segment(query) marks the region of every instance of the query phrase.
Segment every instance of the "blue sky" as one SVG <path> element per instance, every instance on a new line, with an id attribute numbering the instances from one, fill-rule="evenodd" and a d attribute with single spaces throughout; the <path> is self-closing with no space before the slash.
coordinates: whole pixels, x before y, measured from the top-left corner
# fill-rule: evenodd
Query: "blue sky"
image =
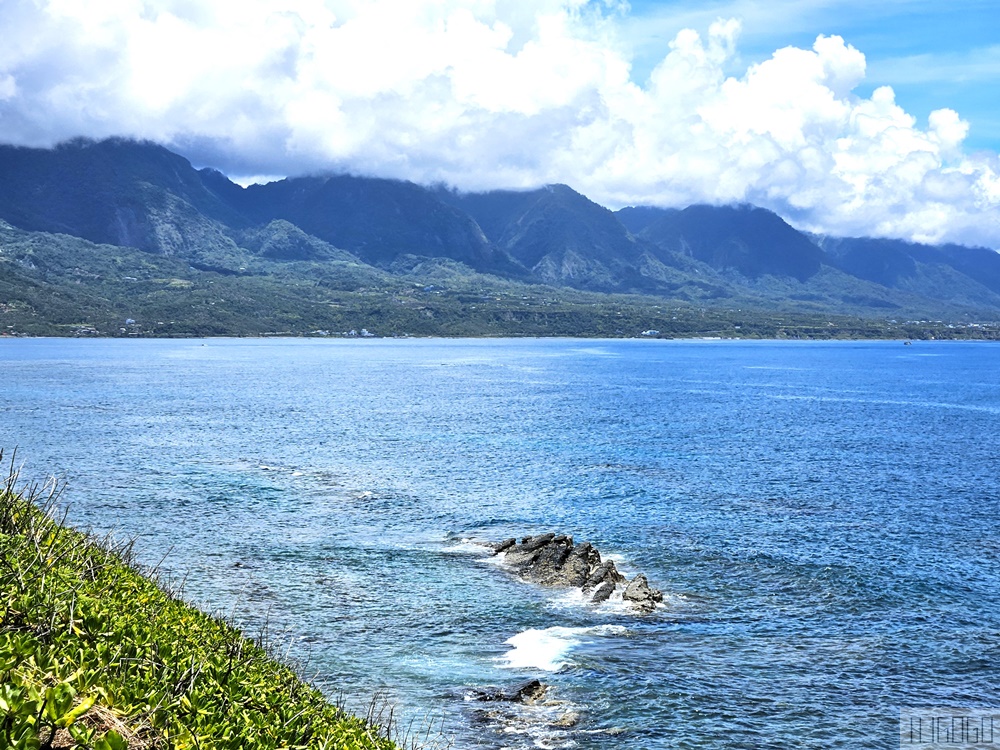
<path id="1" fill-rule="evenodd" d="M 590 0 L 37 0 L 0 0 L 0 142 L 46 147 L 69 138 L 123 136 L 154 140 L 244 183 L 307 173 L 347 172 L 449 185 L 471 191 L 565 183 L 605 206 L 753 203 L 775 211 L 801 229 L 828 234 L 897 237 L 925 242 L 951 241 L 1000 248 L 1000 122 L 995 93 L 1000 83 L 1000 13 L 993 2 L 904 0 L 721 0 L 717 2 Z"/>
<path id="2" fill-rule="evenodd" d="M 624 29 L 635 49 L 634 76 L 641 80 L 661 58 L 663 49 L 682 27 L 705 27 L 718 17 L 741 19 L 740 60 L 731 64 L 730 71 L 737 75 L 750 63 L 766 60 L 775 50 L 785 46 L 809 47 L 818 34 L 838 35 L 865 54 L 868 63 L 866 80 L 856 91 L 866 97 L 878 86 L 887 85 L 895 89 L 897 102 L 922 123 L 935 108 L 950 107 L 971 123 L 966 148 L 1000 150 L 1000 3 L 993 0 L 838 0 L 689 2 L 664 0 L 632 0 Z"/>

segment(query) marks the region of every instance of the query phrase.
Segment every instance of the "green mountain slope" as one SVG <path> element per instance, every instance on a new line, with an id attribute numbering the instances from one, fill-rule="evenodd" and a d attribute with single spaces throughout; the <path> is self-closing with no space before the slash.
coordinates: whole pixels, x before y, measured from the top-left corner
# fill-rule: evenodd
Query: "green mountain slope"
<path id="1" fill-rule="evenodd" d="M 98 142 L 79 139 L 50 150 L 0 146 L 0 217 L 23 229 L 71 234 L 100 243 L 135 247 L 164 254 L 177 254 L 177 244 L 207 242 L 212 232 L 203 229 L 204 237 L 179 237 L 166 226 L 173 211 L 184 210 L 183 226 L 195 221 L 201 227 L 239 226 L 246 223 L 237 211 L 209 187 L 186 159 L 154 144 L 114 139 Z"/>
<path id="2" fill-rule="evenodd" d="M 697 277 L 700 269 L 670 253 L 657 253 L 654 246 L 633 236 L 614 213 L 564 185 L 551 185 L 534 191 L 496 191 L 480 194 L 445 193 L 446 199 L 476 219 L 488 238 L 546 283 L 601 291 L 659 293 L 682 299 L 701 299 L 707 296 L 730 297 L 719 282 L 714 284 Z"/>
<path id="3" fill-rule="evenodd" d="M 236 205 L 257 223 L 283 218 L 318 238 L 354 253 L 366 262 L 384 266 L 406 254 L 448 258 L 462 262 L 474 269 L 509 276 L 524 276 L 524 270 L 488 241 L 479 227 L 469 216 L 438 199 L 433 192 L 414 184 L 400 181 L 338 175 L 326 177 L 295 178 L 247 188 Z"/>
<path id="4" fill-rule="evenodd" d="M 890 239 L 818 237 L 816 242 L 826 253 L 832 265 L 854 276 L 890 289 L 902 290 L 941 304 L 961 305 L 981 309 L 996 308 L 1000 298 L 1000 254 L 984 248 L 968 248 L 955 245 L 930 246 Z"/>
<path id="5" fill-rule="evenodd" d="M 97 143 L 80 139 L 50 150 L 0 146 L 0 304 L 0 321 L 9 332 L 52 333 L 96 331 L 109 335 L 244 334 L 373 331 L 396 335 L 634 335 L 644 330 L 713 335 L 748 315 L 754 331 L 778 330 L 773 323 L 791 315 L 868 319 L 986 321 L 1000 319 L 1000 256 L 989 249 L 917 245 L 895 241 L 807 237 L 771 212 L 749 206 L 693 206 L 683 210 L 633 206 L 613 213 L 563 184 L 532 190 L 466 194 L 394 180 L 338 175 L 292 178 L 244 189 L 213 169 L 195 169 L 186 159 L 154 144 L 114 139 Z"/>
<path id="6" fill-rule="evenodd" d="M 733 270 L 750 279 L 763 275 L 786 276 L 805 281 L 818 272 L 824 260 L 822 251 L 807 238 L 770 211 L 752 206 L 715 206 L 697 205 L 681 210 L 664 210 L 650 216 L 651 220 L 639 230 L 638 236 L 649 241 L 661 250 L 687 255 L 719 271 Z"/>

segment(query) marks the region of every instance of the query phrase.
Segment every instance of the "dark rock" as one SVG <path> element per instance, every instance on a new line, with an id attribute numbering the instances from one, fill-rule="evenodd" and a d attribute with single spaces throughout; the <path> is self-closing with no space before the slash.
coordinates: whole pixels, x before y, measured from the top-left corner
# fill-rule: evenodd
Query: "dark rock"
<path id="1" fill-rule="evenodd" d="M 516 544 L 516 538 L 509 538 L 492 546 L 493 554 L 496 555 L 503 553 Z"/>
<path id="2" fill-rule="evenodd" d="M 472 696 L 474 700 L 481 702 L 505 702 L 531 704 L 544 697 L 548 687 L 535 678 L 509 689 L 497 688 L 489 688 L 481 690 L 474 690 Z"/>
<path id="3" fill-rule="evenodd" d="M 574 547 L 568 556 L 563 567 L 563 573 L 568 585 L 581 588 L 586 584 L 591 570 L 601 563 L 600 553 L 589 543 L 585 542 Z"/>
<path id="4" fill-rule="evenodd" d="M 541 535 L 523 537 L 519 543 L 510 538 L 492 546 L 496 554 L 503 554 L 505 562 L 516 570 L 522 578 L 544 586 L 581 588 L 584 593 L 592 593 L 590 601 L 598 604 L 613 596 L 619 585 L 627 583 L 627 579 L 618 571 L 612 560 L 602 561 L 600 553 L 589 543 L 575 544 L 571 536 L 546 533 Z M 662 599 L 662 593 L 649 587 L 645 576 L 640 575 L 627 586 L 627 595 L 622 596 L 641 612 L 651 612 Z"/>
<path id="5" fill-rule="evenodd" d="M 469 714 L 475 723 L 487 724 L 494 723 L 499 723 L 508 717 L 508 713 L 497 710 L 489 710 L 485 708 L 479 708 Z M 479 700 L 473 696 L 471 700 Z"/>
<path id="6" fill-rule="evenodd" d="M 546 694 L 548 687 L 536 679 L 531 679 L 514 688 L 509 694 L 508 700 L 512 702 L 531 704 L 541 699 Z"/>
<path id="7" fill-rule="evenodd" d="M 555 539 L 556 535 L 553 533 L 548 533 L 536 536 L 528 536 L 523 538 L 519 550 L 524 553 L 531 552 L 542 547 Z"/>
<path id="8" fill-rule="evenodd" d="M 571 586 L 563 571 L 564 564 L 572 551 L 572 541 L 564 537 L 562 542 L 555 539 L 537 551 L 532 561 L 528 576 L 532 580 L 543 585 L 556 586 Z"/>
<path id="9" fill-rule="evenodd" d="M 657 602 L 662 602 L 663 597 L 661 591 L 649 588 L 647 578 L 642 574 L 638 574 L 628 585 L 623 595 L 624 600 L 631 603 L 634 607 L 644 612 L 650 612 L 654 610 Z"/>
<path id="10" fill-rule="evenodd" d="M 565 546 L 565 542 L 555 543 L 556 535 L 550 533 L 531 537 L 525 537 L 519 545 L 508 548 L 505 559 L 509 564 L 521 569 L 521 575 L 534 581 L 537 578 L 545 577 L 552 567 L 559 564 L 558 557 Z M 544 560 L 541 566 L 534 575 L 531 572 L 540 560 Z"/>
<path id="11" fill-rule="evenodd" d="M 611 581 L 606 581 L 597 588 L 591 600 L 592 603 L 600 603 L 606 601 L 616 589 L 616 584 Z"/>
<path id="12" fill-rule="evenodd" d="M 612 560 L 608 560 L 603 562 L 591 571 L 583 585 L 584 590 L 592 589 L 607 581 L 615 583 L 623 583 L 627 580 L 617 570 L 616 566 Z"/>
<path id="13" fill-rule="evenodd" d="M 504 559 L 507 564 L 518 569 L 522 575 L 529 569 L 538 557 L 538 550 L 525 551 L 519 546 L 515 546 L 510 548 L 506 551 Z"/>

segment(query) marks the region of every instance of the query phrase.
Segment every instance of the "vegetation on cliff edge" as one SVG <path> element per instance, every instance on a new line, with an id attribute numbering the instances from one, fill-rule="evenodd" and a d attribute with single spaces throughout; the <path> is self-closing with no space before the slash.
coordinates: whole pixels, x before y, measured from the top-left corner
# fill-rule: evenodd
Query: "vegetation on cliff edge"
<path id="1" fill-rule="evenodd" d="M 292 669 L 272 659 L 262 643 L 248 640 L 237 629 L 180 601 L 135 567 L 130 545 L 92 538 L 52 520 L 56 492 L 17 488 L 17 473 L 12 469 L 5 485 L 0 484 L 0 744 L 3 748 L 120 750 L 142 748 L 331 748 L 346 750 L 391 750 L 396 747 L 381 729 L 328 703 L 319 691 L 300 680 Z"/>

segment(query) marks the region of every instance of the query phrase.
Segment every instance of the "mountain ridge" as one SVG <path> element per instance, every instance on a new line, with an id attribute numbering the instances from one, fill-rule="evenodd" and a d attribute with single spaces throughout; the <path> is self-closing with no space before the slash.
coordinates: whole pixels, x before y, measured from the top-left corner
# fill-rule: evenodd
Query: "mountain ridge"
<path id="1" fill-rule="evenodd" d="M 783 313 L 995 319 L 1000 318 L 1000 255 L 990 249 L 924 245 L 897 240 L 811 236 L 797 230 L 773 212 L 754 206 L 627 207 L 613 212 L 565 185 L 470 193 L 390 179 L 331 174 L 296 177 L 243 188 L 213 168 L 195 169 L 188 160 L 158 144 L 117 139 L 92 141 L 78 139 L 47 150 L 0 145 L 0 218 L 15 229 L 35 235 L 31 242 L 68 245 L 67 236 L 94 243 L 108 256 L 130 248 L 187 265 L 194 272 L 310 284 L 319 279 L 332 286 L 388 294 L 396 287 L 423 283 L 417 277 L 432 271 L 462 285 L 461 276 L 500 287 L 512 284 L 544 287 L 563 295 L 590 293 L 634 296 L 737 311 L 740 307 Z M 0 261 L 17 255 L 10 247 L 25 247 L 23 237 L 6 248 L 0 240 Z M 87 262 L 102 265 L 88 248 Z"/>

